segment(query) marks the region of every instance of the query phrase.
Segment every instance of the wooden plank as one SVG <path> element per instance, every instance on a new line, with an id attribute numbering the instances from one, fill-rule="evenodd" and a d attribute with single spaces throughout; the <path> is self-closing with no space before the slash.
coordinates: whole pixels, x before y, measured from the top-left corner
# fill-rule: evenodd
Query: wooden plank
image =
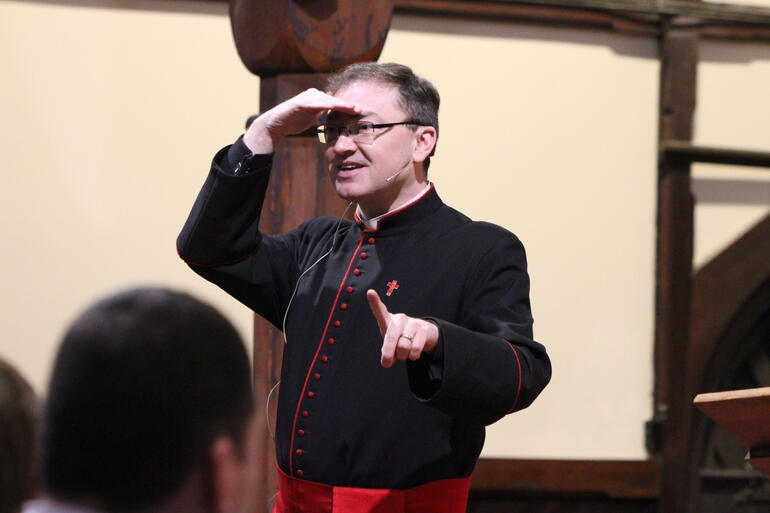
<path id="1" fill-rule="evenodd" d="M 610 30 L 622 33 L 656 36 L 660 33 L 659 18 L 656 14 L 620 13 L 551 5 L 538 5 L 523 3 L 476 1 L 405 0 L 395 0 L 394 13 L 399 14 L 454 17 L 468 20 L 479 19 L 483 20 L 517 22 L 567 26 L 593 29 Z"/>
<path id="2" fill-rule="evenodd" d="M 649 15 L 658 20 L 661 16 L 690 18 L 711 23 L 743 23 L 753 25 L 770 25 L 770 8 L 747 4 L 746 5 L 685 0 L 395 0 L 395 12 L 446 15 L 458 15 L 468 17 L 505 17 L 517 14 L 517 8 L 524 6 L 536 6 L 577 10 L 590 10 L 616 13 L 628 16 L 639 15 Z M 206 3 L 221 3 L 229 0 L 197 0 Z M 86 0 L 71 0 L 71 3 L 90 3 Z"/>
<path id="3" fill-rule="evenodd" d="M 603 29 L 623 33 L 641 35 L 660 35 L 665 26 L 674 18 L 678 18 L 680 23 L 698 27 L 702 37 L 729 40 L 744 40 L 756 42 L 770 42 L 770 9 L 761 7 L 676 0 L 505 0 L 497 1 L 442 0 L 396 0 L 394 12 L 400 14 L 461 17 L 465 19 L 487 19 L 499 21 L 528 22 L 542 24 L 568 25 L 573 27 Z"/>
<path id="4" fill-rule="evenodd" d="M 699 394 L 693 401 L 697 408 L 707 415 L 746 447 L 753 450 L 770 448 L 770 387 L 762 388 Z"/>
<path id="5" fill-rule="evenodd" d="M 505 14 L 511 12 L 516 6 L 529 5 L 610 12 L 627 15 L 648 15 L 690 18 L 706 22 L 732 22 L 759 25 L 770 25 L 770 9 L 758 6 L 696 2 L 689 0 L 509 0 L 487 1 L 459 0 L 396 0 L 395 4 L 397 11 L 428 11 L 472 15 Z"/>
<path id="6" fill-rule="evenodd" d="M 766 476 L 770 478 L 770 387 L 699 394 L 694 399 L 695 406 L 725 430 L 742 444 L 750 450 L 745 459 Z"/>
<path id="7" fill-rule="evenodd" d="M 655 461 L 554 460 L 492 459 L 481 458 L 478 462 L 472 475 L 471 492 L 500 492 L 531 491 L 541 493 L 564 493 L 599 494 L 615 498 L 633 499 L 654 498 L 658 496 L 658 467 Z"/>
<path id="8" fill-rule="evenodd" d="M 659 149 L 660 157 L 665 160 L 671 160 L 691 163 L 695 162 L 760 167 L 770 169 L 770 152 L 764 152 L 700 146 L 694 145 L 686 141 L 669 140 L 661 142 Z"/>
<path id="9" fill-rule="evenodd" d="M 627 13 L 634 13 L 655 14 L 676 17 L 695 19 L 704 22 L 733 22 L 762 25 L 770 25 L 770 9 L 764 7 L 730 4 L 721 4 L 688 0 L 525 0 L 525 2 L 540 5 L 549 5 L 590 9 L 621 11 Z"/>
<path id="10" fill-rule="evenodd" d="M 529 1 L 507 0 L 395 0 L 394 12 L 400 14 L 451 17 L 457 17 L 467 20 L 488 20 L 604 30 L 633 35 L 659 36 L 670 19 L 677 16 L 690 18 L 688 23 L 698 27 L 702 38 L 770 43 L 770 25 L 767 8 L 705 2 L 662 0 L 655 2 L 648 0 L 534 0 Z M 224 3 L 228 0 L 170 0 L 162 5 L 152 5 L 153 10 L 198 13 L 205 4 Z M 65 4 L 99 8 L 107 7 L 104 3 L 97 0 L 22 0 L 27 2 Z M 128 9 L 147 9 L 147 5 L 136 0 L 126 0 L 119 4 L 109 3 L 109 8 Z M 300 62 L 297 71 L 307 71 L 308 64 L 298 56 L 293 47 L 285 46 L 290 58 L 286 63 Z M 253 55 L 247 50 L 247 60 L 251 62 Z M 271 66 L 281 62 L 271 59 Z M 313 2 L 296 2 L 308 5 Z"/>
<path id="11" fill-rule="evenodd" d="M 761 387 L 761 388 L 738 390 L 716 392 L 699 394 L 694 400 L 694 404 L 699 407 L 711 408 L 715 404 L 723 402 L 726 403 L 766 399 L 770 398 L 770 387 Z M 770 417 L 770 409 L 767 413 Z"/>

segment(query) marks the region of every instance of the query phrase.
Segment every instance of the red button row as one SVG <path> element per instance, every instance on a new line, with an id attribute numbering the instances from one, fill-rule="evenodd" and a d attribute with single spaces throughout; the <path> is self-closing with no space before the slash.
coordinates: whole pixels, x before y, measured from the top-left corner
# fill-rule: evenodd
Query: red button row
<path id="1" fill-rule="evenodd" d="M 297 430 L 297 434 L 300 438 L 305 436 L 305 431 L 301 429 Z M 302 456 L 305 452 L 301 449 L 297 449 L 294 453 L 298 456 Z M 296 475 L 300 477 L 303 475 L 303 471 L 301 469 L 297 469 L 295 472 Z M 307 412 L 303 412 L 303 417 L 304 415 Z"/>
<path id="2" fill-rule="evenodd" d="M 351 285 L 346 287 L 346 292 L 350 294 L 355 290 Z M 329 338 L 326 342 L 330 345 L 335 345 L 335 338 Z M 302 449 L 297 449 L 294 453 L 298 456 L 302 456 L 304 453 Z M 363 260 L 368 258 L 367 252 L 362 252 L 359 257 Z M 347 303 L 343 302 L 340 306 L 341 310 L 345 310 L 349 307 Z M 303 418 L 309 417 L 309 411 L 303 410 L 301 413 Z M 360 268 L 355 268 L 353 272 L 354 275 L 359 276 L 361 272 Z M 297 431 L 298 436 L 303 437 L 305 436 L 305 431 L 301 429 Z M 303 472 L 300 468 L 296 470 L 296 475 L 300 477 L 303 476 Z M 338 320 L 334 320 L 334 327 L 340 327 L 342 323 Z M 312 399 L 316 394 L 312 391 L 308 391 L 307 396 Z M 314 373 L 314 380 L 320 380 L 321 376 L 320 373 Z M 324 363 L 328 363 L 328 358 L 325 354 L 321 359 Z M 374 244 L 375 240 L 372 236 L 368 240 L 369 244 Z"/>

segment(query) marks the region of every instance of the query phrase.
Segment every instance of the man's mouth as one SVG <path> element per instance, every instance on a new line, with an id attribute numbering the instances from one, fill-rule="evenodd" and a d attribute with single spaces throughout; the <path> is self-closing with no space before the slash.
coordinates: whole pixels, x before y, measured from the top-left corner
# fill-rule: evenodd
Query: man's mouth
<path id="1" fill-rule="evenodd" d="M 350 171 L 363 167 L 361 164 L 349 163 L 345 163 L 337 166 L 338 170 L 343 171 Z"/>

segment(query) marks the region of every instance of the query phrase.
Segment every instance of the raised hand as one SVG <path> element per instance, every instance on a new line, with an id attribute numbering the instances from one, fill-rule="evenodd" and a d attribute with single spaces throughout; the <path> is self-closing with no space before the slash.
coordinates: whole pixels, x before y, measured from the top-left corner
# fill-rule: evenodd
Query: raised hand
<path id="1" fill-rule="evenodd" d="M 322 113 L 332 110 L 336 110 L 355 115 L 360 113 L 360 108 L 352 103 L 344 101 L 316 89 L 311 88 L 293 97 L 274 107 L 258 117 L 252 124 L 244 136 L 244 142 L 253 153 L 271 153 L 278 142 L 286 136 L 303 132 L 315 124 Z"/>
<path id="2" fill-rule="evenodd" d="M 431 322 L 411 317 L 401 313 L 391 314 L 375 290 L 369 289 L 367 293 L 367 298 L 374 316 L 377 321 L 383 340 L 381 362 L 383 367 L 388 368 L 392 366 L 397 359 L 404 360 L 408 359 L 417 360 L 423 352 L 430 352 L 434 350 L 438 342 L 439 333 L 437 325 Z"/>

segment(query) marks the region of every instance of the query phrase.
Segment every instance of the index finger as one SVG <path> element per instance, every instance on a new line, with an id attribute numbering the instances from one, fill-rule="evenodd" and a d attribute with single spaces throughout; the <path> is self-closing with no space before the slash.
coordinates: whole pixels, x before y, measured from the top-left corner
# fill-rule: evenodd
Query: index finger
<path id="1" fill-rule="evenodd" d="M 315 101 L 317 101 L 316 107 L 322 108 L 330 113 L 336 111 L 338 111 L 350 114 L 359 114 L 361 110 L 355 103 L 338 98 L 325 92 L 311 89 L 306 92 L 312 95 Z"/>
<path id="2" fill-rule="evenodd" d="M 387 308 L 381 300 L 377 292 L 372 289 L 368 289 L 366 295 L 368 300 L 373 314 L 376 319 L 382 335 L 384 336 L 387 330 L 390 317 L 390 313 L 388 312 Z"/>
<path id="3" fill-rule="evenodd" d="M 333 104 L 328 109 L 328 114 L 332 114 L 334 112 L 341 112 L 347 114 L 356 115 L 360 114 L 361 110 L 362 109 L 355 104 L 350 102 L 344 101 L 333 97 L 335 102 L 329 102 Z"/>

